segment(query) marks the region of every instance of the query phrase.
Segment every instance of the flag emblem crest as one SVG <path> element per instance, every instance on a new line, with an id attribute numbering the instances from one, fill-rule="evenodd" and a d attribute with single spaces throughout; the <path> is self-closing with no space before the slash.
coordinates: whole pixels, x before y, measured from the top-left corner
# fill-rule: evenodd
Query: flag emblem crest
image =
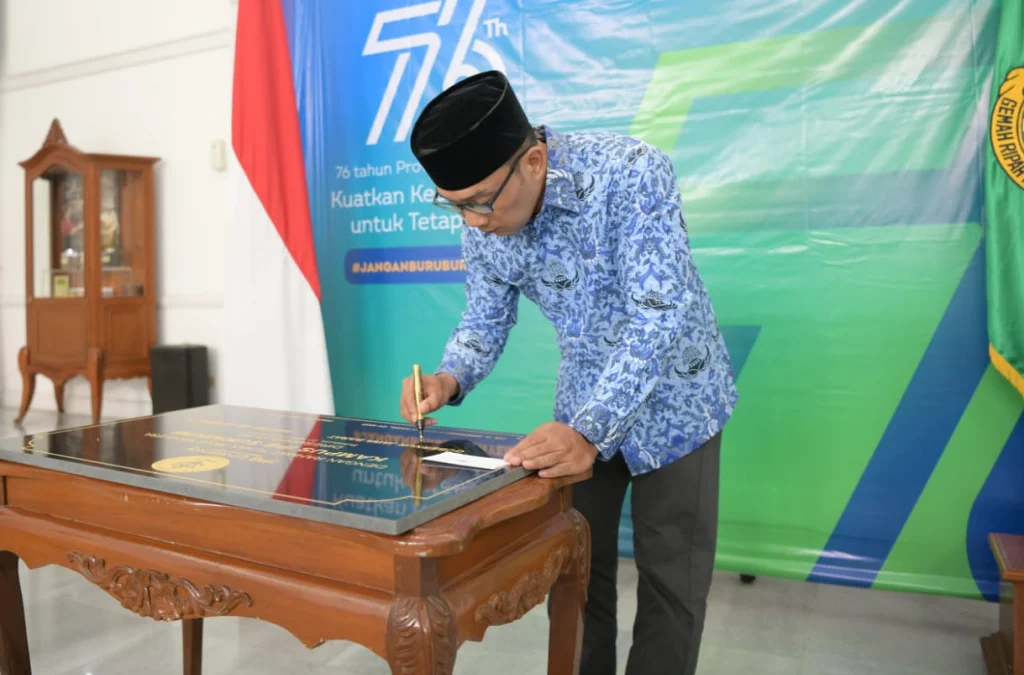
<path id="1" fill-rule="evenodd" d="M 1019 188 L 1024 189 L 1024 67 L 1011 69 L 999 88 L 998 97 L 993 108 L 990 128 L 992 145 L 998 164 Z"/>

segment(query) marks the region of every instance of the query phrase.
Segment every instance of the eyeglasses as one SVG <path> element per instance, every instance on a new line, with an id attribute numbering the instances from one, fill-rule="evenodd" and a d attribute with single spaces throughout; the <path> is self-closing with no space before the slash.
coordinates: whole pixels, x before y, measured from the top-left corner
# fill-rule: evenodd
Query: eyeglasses
<path id="1" fill-rule="evenodd" d="M 435 206 L 447 210 L 457 212 L 468 211 L 483 215 L 489 215 L 494 213 L 494 205 L 498 199 L 517 169 L 520 161 L 535 144 L 531 145 L 515 157 L 508 174 L 490 200 L 484 203 L 470 203 L 472 202 L 460 203 L 452 202 L 435 193 L 433 202 Z"/>

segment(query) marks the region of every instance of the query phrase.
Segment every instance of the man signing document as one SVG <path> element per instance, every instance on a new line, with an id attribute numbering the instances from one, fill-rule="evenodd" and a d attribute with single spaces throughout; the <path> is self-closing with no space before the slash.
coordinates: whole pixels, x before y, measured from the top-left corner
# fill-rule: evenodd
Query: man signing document
<path id="1" fill-rule="evenodd" d="M 629 137 L 602 132 L 566 133 L 530 124 L 505 75 L 492 70 L 466 79 L 447 89 L 425 107 L 412 130 L 411 148 L 436 187 L 435 205 L 462 214 L 467 306 L 433 375 L 423 374 L 423 415 L 458 404 L 493 370 L 516 320 L 520 293 L 536 304 L 556 329 L 561 355 L 553 420 L 536 429 L 506 455 L 506 461 L 549 477 L 573 475 L 593 467 L 593 477 L 573 487 L 573 502 L 591 526 L 592 556 L 581 670 L 582 675 L 615 675 L 618 530 L 625 493 L 632 482 L 632 513 L 638 574 L 637 609 L 627 675 L 693 674 L 696 667 L 716 552 L 720 435 L 737 402 L 733 371 L 709 296 L 692 259 L 677 180 L 669 158 L 651 145 Z M 415 423 L 416 401 L 411 377 L 402 384 L 401 415 Z"/>

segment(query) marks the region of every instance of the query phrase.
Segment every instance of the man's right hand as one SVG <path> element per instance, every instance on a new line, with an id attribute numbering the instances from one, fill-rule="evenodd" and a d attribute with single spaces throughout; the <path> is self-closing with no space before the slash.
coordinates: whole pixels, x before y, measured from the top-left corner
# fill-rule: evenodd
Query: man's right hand
<path id="1" fill-rule="evenodd" d="M 423 415 L 428 415 L 443 407 L 454 397 L 458 394 L 459 386 L 455 378 L 443 372 L 439 375 L 422 374 L 423 392 L 423 400 L 420 407 Z M 409 376 L 403 381 L 400 408 L 402 418 L 415 425 L 417 419 L 416 400 L 413 377 Z M 436 419 L 426 418 L 425 425 L 430 426 L 436 423 Z"/>

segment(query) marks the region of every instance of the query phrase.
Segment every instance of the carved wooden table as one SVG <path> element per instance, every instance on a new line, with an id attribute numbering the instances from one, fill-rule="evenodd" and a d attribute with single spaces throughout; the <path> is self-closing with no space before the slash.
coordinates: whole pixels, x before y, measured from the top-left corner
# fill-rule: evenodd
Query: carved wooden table
<path id="1" fill-rule="evenodd" d="M 571 506 L 571 484 L 587 476 L 551 481 L 529 475 L 400 535 L 383 534 L 295 516 L 231 505 L 18 462 L 0 461 L 0 675 L 30 675 L 30 659 L 18 573 L 18 557 L 31 569 L 52 563 L 76 571 L 137 615 L 163 621 L 184 621 L 184 673 L 200 675 L 203 619 L 222 616 L 253 617 L 283 626 L 309 648 L 337 639 L 360 643 L 388 661 L 394 674 L 450 675 L 461 643 L 482 640 L 488 627 L 513 622 L 551 595 L 548 674 L 575 675 L 578 669 L 590 555 L 589 525 Z"/>

